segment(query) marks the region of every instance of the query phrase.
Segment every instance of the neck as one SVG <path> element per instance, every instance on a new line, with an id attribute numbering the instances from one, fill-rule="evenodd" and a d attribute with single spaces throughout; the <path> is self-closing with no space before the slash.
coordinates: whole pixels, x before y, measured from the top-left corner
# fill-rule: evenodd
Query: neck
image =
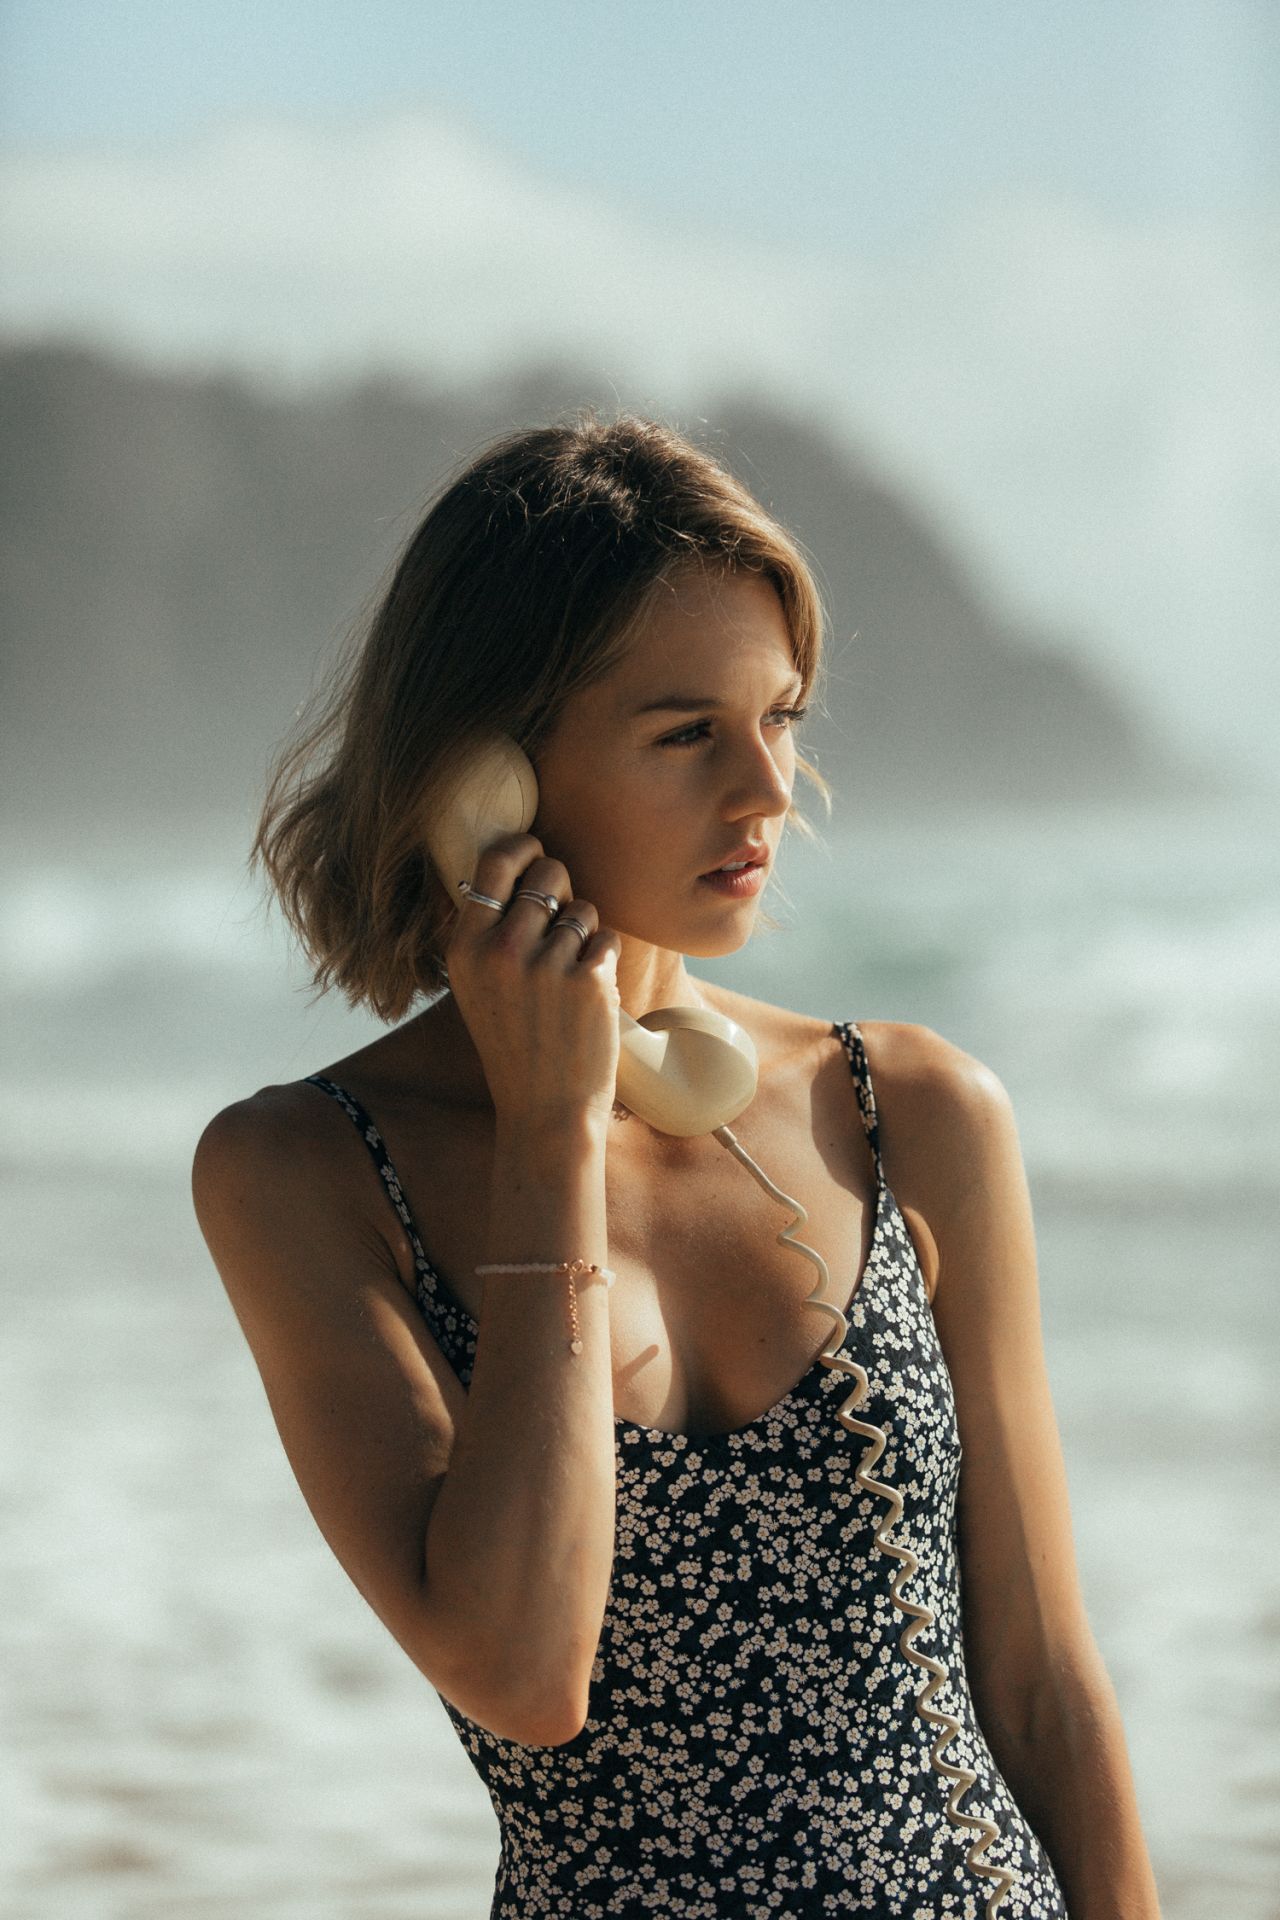
<path id="1" fill-rule="evenodd" d="M 701 984 L 688 975 L 681 953 L 622 935 L 618 971 L 618 986 L 623 1009 L 634 1019 L 639 1020 L 647 1013 L 656 1009 L 677 1006 L 709 1007 L 709 1001 Z"/>

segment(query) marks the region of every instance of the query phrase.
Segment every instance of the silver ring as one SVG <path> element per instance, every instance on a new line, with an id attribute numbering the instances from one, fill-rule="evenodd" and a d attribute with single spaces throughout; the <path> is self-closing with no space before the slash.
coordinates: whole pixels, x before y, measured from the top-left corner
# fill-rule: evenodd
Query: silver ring
<path id="1" fill-rule="evenodd" d="M 507 903 L 477 891 L 465 879 L 459 881 L 459 891 L 468 899 L 501 912 L 505 912 Z"/>
<path id="2" fill-rule="evenodd" d="M 513 895 L 515 899 L 526 898 L 533 899 L 546 908 L 550 917 L 553 918 L 559 913 L 559 899 L 553 894 L 531 889 L 520 889 Z"/>
<path id="3" fill-rule="evenodd" d="M 547 935 L 562 928 L 567 928 L 580 936 L 580 953 L 591 936 L 591 932 L 584 924 L 573 915 L 561 914 L 556 919 L 554 925 L 548 928 Z"/>

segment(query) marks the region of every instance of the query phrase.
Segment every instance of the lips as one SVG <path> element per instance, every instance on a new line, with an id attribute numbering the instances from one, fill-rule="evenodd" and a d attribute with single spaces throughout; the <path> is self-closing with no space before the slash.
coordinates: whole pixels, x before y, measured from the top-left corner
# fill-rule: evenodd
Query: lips
<path id="1" fill-rule="evenodd" d="M 765 864 L 768 858 L 768 848 L 749 844 L 741 846 L 722 857 L 715 867 L 707 870 L 702 877 L 720 871 L 725 865 L 734 865 L 745 862 L 748 866 L 759 866 Z"/>

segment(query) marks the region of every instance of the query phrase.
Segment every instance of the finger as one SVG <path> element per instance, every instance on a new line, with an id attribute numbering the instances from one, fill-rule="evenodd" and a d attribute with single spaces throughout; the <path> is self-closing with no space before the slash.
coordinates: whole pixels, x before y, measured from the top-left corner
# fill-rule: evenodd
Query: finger
<path id="1" fill-rule="evenodd" d="M 503 918 L 510 907 L 515 889 L 523 884 L 522 875 L 545 859 L 541 844 L 534 836 L 522 833 L 504 835 L 480 852 L 459 905 L 459 928 L 469 933 L 477 932 Z"/>
<path id="2" fill-rule="evenodd" d="M 570 898 L 572 890 L 568 873 L 563 863 L 548 856 L 542 856 L 529 864 L 518 876 L 511 890 L 506 918 L 522 931 L 540 935 Z"/>
<path id="3" fill-rule="evenodd" d="M 571 899 L 563 905 L 556 917 L 549 922 L 543 937 L 543 946 L 566 967 L 576 966 L 581 954 L 597 932 L 599 924 L 598 911 L 590 901 Z"/>
<path id="4" fill-rule="evenodd" d="M 478 853 L 470 873 L 461 877 L 460 885 L 470 890 L 463 892 L 459 910 L 464 913 L 470 903 L 470 892 L 484 894 L 506 902 L 521 870 L 542 854 L 541 844 L 532 834 L 503 834 Z"/>
<path id="5" fill-rule="evenodd" d="M 615 977 L 621 954 L 621 936 L 612 928 L 599 928 L 588 943 L 584 947 L 577 963 L 581 967 L 585 967 Z"/>

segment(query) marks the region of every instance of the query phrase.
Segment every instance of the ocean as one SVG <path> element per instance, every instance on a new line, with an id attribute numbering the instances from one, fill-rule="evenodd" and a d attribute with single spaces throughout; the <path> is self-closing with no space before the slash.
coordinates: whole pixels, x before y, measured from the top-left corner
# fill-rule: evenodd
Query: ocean
<path id="1" fill-rule="evenodd" d="M 0 1676 L 7 1727 L 0 1764 L 0 1911 L 32 1920 L 484 1920 L 497 1859 L 497 1822 L 436 1698 L 347 1581 L 312 1523 L 283 1456 L 259 1382 L 190 1210 L 188 1172 L 195 1139 L 213 1111 L 257 1087 L 312 1072 L 380 1031 L 339 1004 L 307 1005 L 306 970 L 242 871 L 250 821 L 222 816 L 195 823 L 86 821 L 75 835 L 30 821 L 0 839 L 0 971 L 7 1014 L 0 1101 L 0 1428 Z M 767 903 L 786 924 L 722 963 L 690 962 L 691 972 L 814 1015 L 924 1023 L 986 1061 L 1013 1096 L 1035 1206 L 1046 1350 L 1065 1451 L 1084 1597 L 1120 1702 L 1166 1920 L 1278 1920 L 1280 1910 L 1280 1308 L 1280 804 L 1259 801 L 828 828 L 819 847 L 789 841 Z"/>

